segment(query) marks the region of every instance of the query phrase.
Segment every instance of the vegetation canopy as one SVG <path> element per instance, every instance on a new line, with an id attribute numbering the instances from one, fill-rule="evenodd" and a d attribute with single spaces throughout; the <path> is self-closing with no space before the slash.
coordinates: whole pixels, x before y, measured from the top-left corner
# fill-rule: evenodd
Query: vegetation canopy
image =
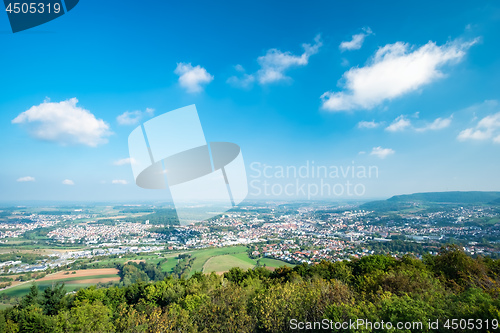
<path id="1" fill-rule="evenodd" d="M 325 319 L 335 322 L 363 319 L 374 322 L 423 322 L 423 332 L 449 332 L 448 328 L 429 329 L 426 324 L 430 320 L 444 321 L 451 318 L 467 319 L 500 320 L 499 280 L 500 260 L 479 257 L 471 258 L 455 245 L 442 247 L 438 256 L 426 256 L 422 261 L 408 255 L 400 259 L 384 255 L 373 255 L 349 261 L 328 262 L 324 261 L 314 265 L 302 264 L 292 268 L 285 266 L 272 271 L 262 267 L 245 270 L 234 268 L 222 275 L 197 273 L 188 278 L 184 277 L 165 276 L 156 266 L 143 263 L 129 263 L 121 267 L 122 285 L 105 288 L 92 287 L 66 294 L 63 285 L 58 283 L 41 291 L 35 284 L 16 306 L 0 311 L 0 332 L 283 332 L 292 331 L 289 321 L 315 322 Z M 361 332 L 347 327 L 343 332 Z M 475 332 L 487 332 L 488 328 L 484 327 Z M 377 332 L 377 329 L 367 329 L 362 332 Z"/>

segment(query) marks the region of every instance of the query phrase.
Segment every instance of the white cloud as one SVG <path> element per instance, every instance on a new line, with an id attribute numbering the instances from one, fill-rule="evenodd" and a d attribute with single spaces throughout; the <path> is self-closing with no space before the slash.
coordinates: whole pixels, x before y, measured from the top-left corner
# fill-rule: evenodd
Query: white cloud
<path id="1" fill-rule="evenodd" d="M 294 55 L 290 52 L 283 52 L 275 48 L 268 50 L 266 54 L 263 56 L 258 57 L 257 61 L 261 67 L 257 72 L 256 76 L 260 84 L 265 84 L 283 80 L 289 80 L 290 78 L 285 75 L 285 71 L 294 66 L 304 66 L 308 64 L 309 57 L 319 52 L 322 43 L 320 35 L 317 35 L 314 40 L 314 44 L 301 44 L 305 51 L 300 56 Z"/>
<path id="2" fill-rule="evenodd" d="M 118 116 L 117 117 L 117 122 L 121 125 L 132 125 L 137 124 L 140 120 L 142 116 L 142 112 L 140 111 L 125 111 L 124 113 Z"/>
<path id="3" fill-rule="evenodd" d="M 257 61 L 261 68 L 254 74 L 246 74 L 242 65 L 236 65 L 235 69 L 239 72 L 243 73 L 241 77 L 235 76 L 228 77 L 227 83 L 233 86 L 246 89 L 251 88 L 254 82 L 257 82 L 262 85 L 280 81 L 292 80 L 285 73 L 289 68 L 308 65 L 309 57 L 319 52 L 322 43 L 320 35 L 317 35 L 314 39 L 314 44 L 303 43 L 304 52 L 300 55 L 295 55 L 288 51 L 284 52 L 274 48 L 267 51 L 265 55 L 257 58 Z"/>
<path id="4" fill-rule="evenodd" d="M 358 128 L 364 128 L 371 129 L 379 127 L 382 123 L 380 123 L 373 121 L 360 121 L 357 125 Z"/>
<path id="5" fill-rule="evenodd" d="M 416 118 L 420 117 L 417 111 L 415 114 L 409 116 L 405 115 L 401 115 L 396 118 L 390 125 L 385 128 L 386 131 L 393 132 L 401 132 L 410 129 L 414 130 L 418 132 L 423 132 L 431 130 L 438 130 L 446 128 L 450 126 L 453 116 L 453 115 L 447 118 L 437 118 L 430 123 L 428 123 L 421 127 L 414 127 L 411 120 L 409 120 L 409 117 Z M 360 121 L 357 125 L 358 128 L 362 129 L 366 128 L 371 129 L 376 128 L 384 124 L 384 122 L 368 121 Z"/>
<path id="6" fill-rule="evenodd" d="M 252 87 L 254 82 L 255 82 L 255 75 L 251 74 L 246 74 L 243 66 L 239 64 L 238 64 L 234 66 L 235 70 L 241 73 L 241 77 L 236 76 L 232 76 L 227 79 L 226 82 L 227 83 L 234 87 L 242 88 L 244 89 L 248 89 Z"/>
<path id="7" fill-rule="evenodd" d="M 94 147 L 100 144 L 107 143 L 106 137 L 112 134 L 109 129 L 109 125 L 101 119 L 97 119 L 91 112 L 75 105 L 79 102 L 76 97 L 71 99 L 57 103 L 53 103 L 48 100 L 39 105 L 34 106 L 19 115 L 11 122 L 15 124 L 25 124 L 29 132 L 36 138 L 41 140 L 57 142 L 63 144 L 81 144 Z"/>
<path id="8" fill-rule="evenodd" d="M 398 117 L 397 117 L 385 130 L 392 132 L 394 132 L 403 131 L 409 127 L 411 127 L 411 122 L 402 115 Z"/>
<path id="9" fill-rule="evenodd" d="M 235 87 L 237 87 L 247 89 L 252 87 L 254 82 L 255 82 L 255 76 L 251 74 L 243 74 L 243 76 L 242 77 L 232 76 L 228 78 L 226 82 L 231 85 Z"/>
<path id="10" fill-rule="evenodd" d="M 118 116 L 117 117 L 117 122 L 121 125 L 134 125 L 138 123 L 144 116 L 148 116 L 150 117 L 154 115 L 154 109 L 150 108 L 146 108 L 146 110 L 144 111 L 137 110 L 135 111 L 126 111 L 122 114 Z"/>
<path id="11" fill-rule="evenodd" d="M 383 148 L 379 146 L 380 147 L 374 147 L 371 152 L 370 155 L 373 155 L 381 159 L 385 159 L 386 157 L 395 153 L 396 152 L 392 149 L 388 148 Z"/>
<path id="12" fill-rule="evenodd" d="M 357 50 L 361 48 L 366 37 L 372 34 L 372 30 L 368 27 L 363 29 L 365 31 L 362 33 L 353 35 L 351 41 L 344 41 L 339 45 L 339 49 L 342 51 L 351 50 Z"/>
<path id="13" fill-rule="evenodd" d="M 129 183 L 125 180 L 112 180 L 112 184 L 116 184 L 125 185 Z"/>
<path id="14" fill-rule="evenodd" d="M 460 132 L 457 139 L 461 141 L 472 140 L 483 141 L 492 139 L 491 140 L 496 143 L 500 143 L 500 112 L 495 114 L 489 115 L 481 119 L 477 124 L 477 125 L 471 128 L 468 128 Z"/>
<path id="15" fill-rule="evenodd" d="M 399 42 L 392 44 L 388 44 L 380 48 L 364 67 L 354 67 L 343 74 L 344 90 L 337 92 L 326 92 L 321 96 L 323 109 L 334 111 L 343 111 L 357 109 L 371 109 L 385 101 L 393 99 L 416 90 L 432 82 L 445 76 L 440 69 L 445 65 L 459 62 L 465 55 L 467 50 L 479 40 L 478 39 L 469 42 L 453 41 L 440 46 L 431 41 L 416 50 L 407 43 Z"/>
<path id="16" fill-rule="evenodd" d="M 123 158 L 125 159 L 121 159 L 114 162 L 113 164 L 118 166 L 127 165 L 135 164 L 137 163 L 135 159 L 131 158 Z"/>
<path id="17" fill-rule="evenodd" d="M 206 69 L 198 65 L 194 67 L 189 63 L 178 63 L 176 68 L 174 71 L 175 74 L 179 75 L 179 84 L 184 88 L 190 93 L 194 93 L 201 92 L 204 86 L 211 82 L 215 78 L 210 74 L 208 73 Z"/>
<path id="18" fill-rule="evenodd" d="M 238 64 L 234 66 L 234 69 L 239 72 L 245 72 L 245 70 L 243 66 L 239 64 Z"/>
<path id="19" fill-rule="evenodd" d="M 17 182 L 34 182 L 35 180 L 35 178 L 30 176 L 24 176 L 26 177 L 21 177 L 17 179 Z"/>
<path id="20" fill-rule="evenodd" d="M 491 134 L 487 131 L 482 130 L 478 129 L 476 130 L 472 128 L 468 128 L 460 132 L 457 138 L 461 141 L 470 140 L 485 140 L 491 138 Z"/>
<path id="21" fill-rule="evenodd" d="M 62 184 L 67 185 L 75 185 L 75 184 L 72 180 L 66 179 L 62 181 Z"/>
<path id="22" fill-rule="evenodd" d="M 453 116 L 451 116 L 447 118 L 437 118 L 431 123 L 423 127 L 417 128 L 416 129 L 417 132 L 424 132 L 430 130 L 438 130 L 446 128 L 450 126 Z"/>

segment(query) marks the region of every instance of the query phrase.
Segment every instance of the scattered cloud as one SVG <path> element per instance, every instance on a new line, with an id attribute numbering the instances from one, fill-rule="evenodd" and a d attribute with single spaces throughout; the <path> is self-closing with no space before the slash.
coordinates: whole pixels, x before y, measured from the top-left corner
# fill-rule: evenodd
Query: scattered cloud
<path id="1" fill-rule="evenodd" d="M 146 108 L 145 111 L 135 110 L 137 111 L 126 111 L 122 114 L 116 117 L 117 121 L 120 125 L 134 125 L 140 122 L 141 119 L 146 116 L 149 117 L 153 116 L 155 110 L 152 108 Z"/>
<path id="2" fill-rule="evenodd" d="M 306 43 L 302 44 L 304 51 L 301 55 L 295 55 L 288 51 L 284 52 L 275 48 L 269 49 L 266 54 L 257 58 L 257 61 L 261 68 L 254 74 L 246 74 L 242 65 L 236 65 L 235 69 L 240 72 L 245 73 L 241 76 L 232 76 L 226 81 L 233 86 L 244 88 L 250 88 L 255 81 L 262 85 L 282 81 L 288 81 L 292 79 L 284 73 L 292 67 L 304 66 L 307 65 L 310 57 L 318 52 L 322 45 L 321 36 L 317 35 L 314 39 L 314 43 L 310 44 Z"/>
<path id="3" fill-rule="evenodd" d="M 309 57 L 319 52 L 322 43 L 320 35 L 317 35 L 314 40 L 314 44 L 302 44 L 304 51 L 300 56 L 294 55 L 290 52 L 283 52 L 274 48 L 267 51 L 266 55 L 258 57 L 257 61 L 261 67 L 257 72 L 257 79 L 260 84 L 264 84 L 291 79 L 285 75 L 285 71 L 294 66 L 304 66 L 308 64 Z"/>
<path id="4" fill-rule="evenodd" d="M 30 176 L 24 176 L 26 177 L 21 177 L 17 179 L 17 182 L 34 182 L 35 180 L 35 178 Z"/>
<path id="5" fill-rule="evenodd" d="M 405 131 L 404 130 L 406 129 L 410 127 L 411 127 L 411 122 L 405 116 L 401 115 L 402 116 L 397 117 L 389 126 L 384 129 L 391 132 Z"/>
<path id="6" fill-rule="evenodd" d="M 67 179 L 66 179 L 62 181 L 62 184 L 67 185 L 75 185 L 74 181 Z"/>
<path id="7" fill-rule="evenodd" d="M 484 141 L 491 140 L 495 143 L 500 143 L 500 112 L 495 114 L 489 115 L 481 119 L 474 127 L 468 128 L 460 132 L 457 138 L 458 140 L 463 141 L 469 140 Z"/>
<path id="8" fill-rule="evenodd" d="M 381 159 L 385 159 L 386 157 L 395 153 L 396 152 L 392 149 L 388 148 L 383 148 L 379 146 L 380 147 L 374 147 L 371 152 L 370 155 L 373 155 Z"/>
<path id="9" fill-rule="evenodd" d="M 414 130 L 417 132 L 424 132 L 432 130 L 438 130 L 446 128 L 450 126 L 453 116 L 446 118 L 437 118 L 430 123 L 425 124 L 421 127 L 414 127 L 411 121 L 406 115 L 401 115 L 395 119 L 389 126 L 385 128 L 386 131 L 393 132 L 401 132 L 410 129 Z M 410 117 L 414 118 L 419 118 L 419 112 L 417 112 Z"/>
<path id="10" fill-rule="evenodd" d="M 126 185 L 129 183 L 125 180 L 112 180 L 112 184 L 115 184 Z"/>
<path id="11" fill-rule="evenodd" d="M 174 71 L 175 74 L 179 75 L 179 84 L 184 88 L 190 93 L 197 93 L 202 91 L 205 85 L 209 84 L 214 78 L 206 69 L 198 65 L 194 67 L 189 63 L 178 63 L 176 68 Z"/>
<path id="12" fill-rule="evenodd" d="M 247 74 L 244 67 L 242 65 L 238 64 L 234 66 L 234 69 L 239 72 L 243 74 L 239 77 L 237 76 L 233 76 L 229 77 L 226 81 L 226 83 L 230 84 L 231 86 L 246 89 L 248 89 L 252 87 L 254 82 L 255 82 L 255 75 L 251 74 Z"/>
<path id="13" fill-rule="evenodd" d="M 255 82 L 255 76 L 251 74 L 247 74 L 245 73 L 241 76 L 243 77 L 232 76 L 228 78 L 226 82 L 232 86 L 240 88 L 247 89 L 252 87 L 254 82 Z"/>
<path id="14" fill-rule="evenodd" d="M 443 129 L 449 127 L 452 121 L 453 116 L 451 116 L 447 118 L 436 118 L 433 122 L 422 127 L 414 129 L 418 132 L 423 132 L 431 130 L 438 130 Z"/>
<path id="15" fill-rule="evenodd" d="M 445 76 L 441 69 L 445 65 L 457 63 L 465 56 L 467 50 L 480 40 L 477 38 L 471 41 L 466 42 L 455 40 L 440 46 L 431 41 L 417 49 L 406 43 L 398 42 L 381 47 L 364 67 L 354 67 L 343 74 L 344 90 L 337 92 L 327 91 L 321 96 L 323 109 L 334 111 L 343 111 L 359 109 L 371 109 L 387 100 L 391 100 L 418 89 Z"/>
<path id="16" fill-rule="evenodd" d="M 343 41 L 339 46 L 340 51 L 357 50 L 361 48 L 366 37 L 374 33 L 372 31 L 368 26 L 367 28 L 363 28 L 363 32 L 358 34 L 352 35 L 352 39 L 349 41 Z"/>
<path id="17" fill-rule="evenodd" d="M 245 72 L 245 70 L 243 66 L 239 64 L 238 64 L 234 66 L 234 69 L 239 72 Z"/>
<path id="18" fill-rule="evenodd" d="M 357 125 L 358 128 L 362 129 L 366 128 L 367 129 L 371 129 L 379 127 L 379 126 L 383 124 L 381 122 L 369 121 L 360 121 Z"/>
<path id="19" fill-rule="evenodd" d="M 125 159 L 121 159 L 114 162 L 113 164 L 118 166 L 127 165 L 135 164 L 137 163 L 135 159 L 131 158 L 123 158 Z"/>
<path id="20" fill-rule="evenodd" d="M 57 142 L 64 145 L 69 144 L 81 144 L 94 147 L 100 144 L 108 143 L 106 137 L 112 134 L 109 129 L 109 125 L 101 119 L 97 119 L 91 112 L 81 107 L 77 106 L 78 98 L 73 98 L 58 103 L 47 100 L 41 104 L 33 106 L 13 119 L 12 123 L 25 125 L 29 133 L 34 137 L 41 140 L 48 141 Z"/>
<path id="21" fill-rule="evenodd" d="M 137 124 L 140 120 L 142 116 L 142 112 L 140 111 L 125 111 L 124 113 L 118 116 L 117 117 L 117 122 L 121 125 L 132 125 Z"/>

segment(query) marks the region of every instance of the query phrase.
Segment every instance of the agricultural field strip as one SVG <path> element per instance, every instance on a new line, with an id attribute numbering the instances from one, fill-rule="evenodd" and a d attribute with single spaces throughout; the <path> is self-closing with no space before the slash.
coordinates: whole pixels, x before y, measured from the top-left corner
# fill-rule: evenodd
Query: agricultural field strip
<path id="1" fill-rule="evenodd" d="M 116 274 L 106 274 L 102 275 L 99 275 L 79 276 L 72 276 L 70 275 L 66 278 L 46 279 L 35 280 L 34 282 L 38 283 L 39 282 L 49 282 L 54 281 L 59 282 L 74 281 L 85 280 L 89 280 L 93 279 L 94 280 L 99 279 L 118 278 L 119 280 L 119 276 Z"/>
<path id="2" fill-rule="evenodd" d="M 118 269 L 112 268 L 103 268 L 101 269 L 97 269 L 77 270 L 73 270 L 77 273 L 73 274 L 70 273 L 74 271 L 63 271 L 57 272 L 53 274 L 48 275 L 38 281 L 47 280 L 64 279 L 72 276 L 77 277 L 93 276 L 100 275 L 116 275 L 119 273 Z"/>
<path id="3" fill-rule="evenodd" d="M 21 289 L 24 285 L 33 283 L 33 282 L 45 284 L 45 282 L 51 283 L 55 281 L 65 282 L 66 281 L 94 280 L 97 279 L 106 279 L 105 283 L 106 282 L 111 280 L 108 279 L 118 277 L 118 269 L 92 269 L 90 270 L 81 270 L 77 271 L 77 274 L 64 274 L 64 272 L 58 272 L 48 275 L 41 279 L 37 280 L 34 279 L 10 286 L 0 291 L 2 293 L 8 290 L 12 289 L 17 288 Z M 94 274 L 99 273 L 101 274 Z M 109 274 L 102 274 L 107 273 Z"/>

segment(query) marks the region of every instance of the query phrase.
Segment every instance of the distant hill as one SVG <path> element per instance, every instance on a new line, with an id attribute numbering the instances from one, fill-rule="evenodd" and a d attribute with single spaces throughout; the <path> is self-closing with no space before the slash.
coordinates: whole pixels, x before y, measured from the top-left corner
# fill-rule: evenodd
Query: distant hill
<path id="1" fill-rule="evenodd" d="M 453 191 L 449 192 L 436 192 L 418 193 L 406 195 L 400 195 L 394 196 L 388 199 L 388 201 L 399 201 L 397 202 L 406 201 L 404 202 L 412 201 L 416 201 L 438 203 L 462 203 L 466 204 L 475 203 L 490 203 L 496 200 L 500 200 L 500 192 L 493 192 L 471 191 L 466 192 L 458 191 Z"/>
<path id="2" fill-rule="evenodd" d="M 489 204 L 500 205 L 500 192 L 467 191 L 451 191 L 449 192 L 435 192 L 417 193 L 405 195 L 397 195 L 385 200 L 369 202 L 360 206 L 360 208 L 368 210 L 387 211 L 393 211 L 410 208 L 416 204 L 414 203 L 427 204 L 461 204 L 465 205 L 478 204 Z"/>

